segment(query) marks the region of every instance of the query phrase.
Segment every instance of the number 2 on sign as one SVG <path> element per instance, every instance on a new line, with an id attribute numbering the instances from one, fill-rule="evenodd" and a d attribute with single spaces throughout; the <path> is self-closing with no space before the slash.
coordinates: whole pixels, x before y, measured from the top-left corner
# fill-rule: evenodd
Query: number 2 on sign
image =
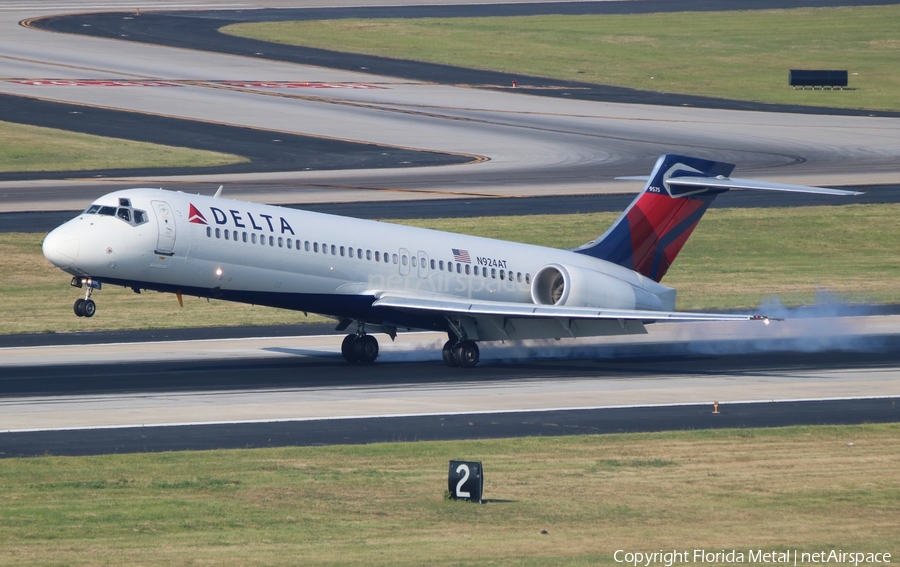
<path id="1" fill-rule="evenodd" d="M 461 464 L 457 467 L 456 472 L 458 474 L 463 471 L 464 476 L 460 479 L 456 487 L 456 496 L 460 498 L 470 498 L 471 496 L 470 492 L 461 490 L 462 486 L 466 483 L 469 478 L 470 472 L 468 466 L 464 464 Z"/>

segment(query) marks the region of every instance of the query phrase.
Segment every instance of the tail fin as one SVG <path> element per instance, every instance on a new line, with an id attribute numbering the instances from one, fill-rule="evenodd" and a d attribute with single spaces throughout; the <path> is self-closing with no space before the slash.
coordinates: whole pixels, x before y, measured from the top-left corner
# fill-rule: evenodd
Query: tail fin
<path id="1" fill-rule="evenodd" d="M 668 179 L 685 176 L 696 177 L 728 177 L 735 165 L 677 155 L 667 154 L 659 158 L 642 193 L 635 199 L 611 227 L 601 237 L 578 248 L 576 252 L 612 262 L 638 272 L 658 282 L 662 279 L 714 198 L 729 189 L 714 187 L 680 187 L 668 184 Z"/>
<path id="2" fill-rule="evenodd" d="M 597 239 L 578 248 L 573 251 L 627 267 L 659 282 L 666 273 L 704 213 L 717 195 L 734 188 L 850 196 L 863 194 L 854 191 L 728 178 L 735 165 L 667 153 L 659 158 L 643 191 L 608 230 Z"/>

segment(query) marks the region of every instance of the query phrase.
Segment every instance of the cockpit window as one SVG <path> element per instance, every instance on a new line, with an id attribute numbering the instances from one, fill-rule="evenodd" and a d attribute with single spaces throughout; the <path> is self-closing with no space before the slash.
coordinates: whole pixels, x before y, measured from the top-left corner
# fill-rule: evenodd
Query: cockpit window
<path id="1" fill-rule="evenodd" d="M 91 204 L 84 212 L 84 214 L 97 214 L 107 216 L 114 216 L 133 226 L 137 226 L 148 222 L 147 211 L 131 209 L 131 200 L 126 198 L 119 198 L 120 207 L 106 206 L 98 204 Z"/>

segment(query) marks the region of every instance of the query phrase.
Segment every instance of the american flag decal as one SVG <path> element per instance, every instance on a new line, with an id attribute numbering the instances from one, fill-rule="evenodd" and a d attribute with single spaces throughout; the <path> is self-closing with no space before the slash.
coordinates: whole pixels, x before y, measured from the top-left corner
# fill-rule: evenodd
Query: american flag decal
<path id="1" fill-rule="evenodd" d="M 452 249 L 453 256 L 455 261 L 465 263 L 471 263 L 471 259 L 468 251 L 460 249 Z"/>

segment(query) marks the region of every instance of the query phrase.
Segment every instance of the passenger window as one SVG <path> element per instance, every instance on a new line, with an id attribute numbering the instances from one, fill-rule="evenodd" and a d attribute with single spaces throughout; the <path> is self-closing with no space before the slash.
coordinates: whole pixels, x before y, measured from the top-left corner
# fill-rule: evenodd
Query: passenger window
<path id="1" fill-rule="evenodd" d="M 130 223 L 131 219 L 130 211 L 128 209 L 124 208 L 119 208 L 117 212 L 117 217 L 125 221 Z"/>
<path id="2" fill-rule="evenodd" d="M 517 272 L 517 280 L 520 284 L 522 281 L 522 274 L 521 272 Z"/>
<path id="3" fill-rule="evenodd" d="M 295 246 L 297 251 L 300 251 L 301 249 L 301 242 L 298 238 L 295 242 Z"/>
<path id="4" fill-rule="evenodd" d="M 436 261 L 433 259 L 431 259 L 430 262 L 430 269 L 434 270 L 436 265 Z"/>
<path id="5" fill-rule="evenodd" d="M 375 260 L 376 262 L 380 262 L 381 260 L 381 255 L 379 251 L 376 251 L 375 254 Z"/>
<path id="6" fill-rule="evenodd" d="M 215 229 L 215 234 L 217 239 L 221 238 L 221 230 L 218 228 Z"/>
<path id="7" fill-rule="evenodd" d="M 453 264 L 452 262 L 448 262 L 447 266 L 448 272 L 452 272 L 453 270 Z"/>
<path id="8" fill-rule="evenodd" d="M 363 251 L 360 247 L 360 249 L 357 249 L 357 257 L 360 259 L 364 258 L 363 257 Z"/>
<path id="9" fill-rule="evenodd" d="M 505 279 L 505 272 L 502 268 L 499 273 L 501 281 Z"/>
<path id="10" fill-rule="evenodd" d="M 257 242 L 257 235 L 254 233 L 252 233 L 251 236 L 251 242 L 252 244 L 256 244 Z"/>
<path id="11" fill-rule="evenodd" d="M 224 238 L 225 240 L 229 240 L 229 229 L 224 229 Z"/>
<path id="12" fill-rule="evenodd" d="M 372 258 L 372 254 L 371 250 L 367 250 L 366 253 L 366 258 L 367 260 L 371 260 Z"/>
<path id="13" fill-rule="evenodd" d="M 99 209 L 98 214 L 108 216 L 115 216 L 116 212 L 116 208 L 115 207 L 107 206 L 103 206 Z"/>
<path id="14" fill-rule="evenodd" d="M 470 275 L 470 265 L 466 264 L 465 269 L 465 273 L 466 275 Z"/>
<path id="15" fill-rule="evenodd" d="M 290 239 L 286 239 L 286 245 L 288 249 L 292 249 L 292 240 Z"/>
<path id="16" fill-rule="evenodd" d="M 348 255 L 350 258 L 354 258 L 354 250 L 356 250 L 352 247 L 349 247 L 348 250 Z"/>
<path id="17" fill-rule="evenodd" d="M 411 263 L 413 267 L 417 267 L 417 259 L 414 255 L 411 259 Z"/>
<path id="18" fill-rule="evenodd" d="M 211 227 L 207 226 L 206 231 L 207 237 L 211 237 L 212 230 Z"/>
<path id="19" fill-rule="evenodd" d="M 492 268 L 491 271 L 491 277 L 492 279 L 496 279 L 497 274 L 496 273 L 496 268 Z"/>
<path id="20" fill-rule="evenodd" d="M 283 247 L 283 239 L 284 238 L 280 237 L 278 239 L 278 247 L 281 248 Z"/>
<path id="21" fill-rule="evenodd" d="M 245 232 L 243 232 L 242 235 L 242 240 L 245 244 L 248 240 L 248 234 Z"/>
<path id="22" fill-rule="evenodd" d="M 405 255 L 404 254 L 401 258 L 401 264 L 404 266 L 406 266 L 408 262 L 408 257 Z"/>
<path id="23" fill-rule="evenodd" d="M 322 244 L 322 252 L 323 254 L 327 254 L 327 244 L 323 243 Z"/>
<path id="24" fill-rule="evenodd" d="M 342 246 L 340 248 L 340 256 L 342 256 L 342 258 L 345 254 L 345 248 L 346 247 Z"/>
<path id="25" fill-rule="evenodd" d="M 444 269 L 444 261 L 440 260 L 442 261 L 439 261 L 439 268 L 442 272 Z"/>
<path id="26" fill-rule="evenodd" d="M 525 282 L 526 284 L 530 284 L 530 275 L 531 274 L 527 273 L 525 275 Z"/>
<path id="27" fill-rule="evenodd" d="M 461 264 L 457 263 L 456 266 L 456 271 L 457 273 L 461 273 Z"/>
<path id="28" fill-rule="evenodd" d="M 395 266 L 398 262 L 398 256 L 397 254 L 393 254 L 392 257 L 393 264 L 395 264 Z"/>
<path id="29" fill-rule="evenodd" d="M 331 245 L 331 254 L 333 255 L 337 255 L 336 247 L 335 245 Z"/>
<path id="30" fill-rule="evenodd" d="M 275 243 L 275 240 L 273 236 L 269 236 L 269 246 L 274 247 Z"/>

